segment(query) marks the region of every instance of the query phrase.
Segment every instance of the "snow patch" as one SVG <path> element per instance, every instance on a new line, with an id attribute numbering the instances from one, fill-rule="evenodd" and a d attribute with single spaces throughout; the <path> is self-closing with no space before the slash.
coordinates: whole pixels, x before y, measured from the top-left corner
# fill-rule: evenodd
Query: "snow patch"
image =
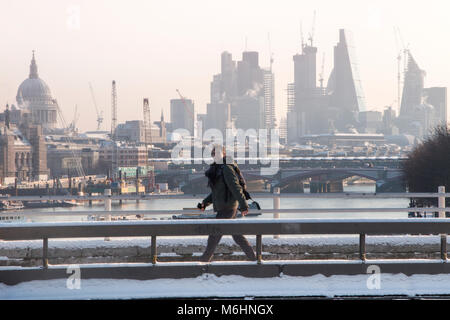
<path id="1" fill-rule="evenodd" d="M 362 296 L 405 295 L 409 296 L 424 295 L 445 295 L 450 294 L 450 275 L 446 274 L 436 275 L 414 275 L 409 277 L 402 274 L 380 274 L 380 289 L 368 289 L 367 282 L 370 275 L 342 276 L 343 275 L 327 277 L 320 275 L 308 277 L 294 277 L 283 275 L 273 278 L 256 279 L 239 276 L 217 276 L 210 274 L 205 274 L 196 278 L 188 279 L 163 279 L 142 281 L 134 280 L 125 280 L 97 279 L 81 280 L 81 290 L 71 290 L 66 287 L 66 279 L 27 282 L 12 286 L 0 285 L 0 299 L 122 299 L 145 298 L 233 297 L 296 296 L 324 296 L 328 297 L 345 296 Z"/>

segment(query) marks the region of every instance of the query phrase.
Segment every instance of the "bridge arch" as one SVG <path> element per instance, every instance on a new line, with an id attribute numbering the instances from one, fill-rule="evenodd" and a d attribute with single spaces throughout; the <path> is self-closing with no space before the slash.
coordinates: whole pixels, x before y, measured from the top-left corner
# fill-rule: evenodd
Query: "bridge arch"
<path id="1" fill-rule="evenodd" d="M 289 183 L 293 181 L 296 181 L 314 177 L 326 175 L 331 176 L 335 176 L 340 175 L 349 177 L 356 176 L 374 181 L 375 182 L 379 180 L 378 173 L 376 171 L 374 175 L 366 174 L 367 173 L 346 169 L 338 169 L 332 168 L 334 169 L 326 169 L 312 170 L 303 172 L 280 179 L 279 184 Z"/>

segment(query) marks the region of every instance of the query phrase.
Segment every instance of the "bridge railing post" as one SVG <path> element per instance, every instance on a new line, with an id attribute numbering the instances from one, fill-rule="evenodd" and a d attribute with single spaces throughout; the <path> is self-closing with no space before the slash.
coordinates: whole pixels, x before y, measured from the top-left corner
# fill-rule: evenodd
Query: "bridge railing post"
<path id="1" fill-rule="evenodd" d="M 440 253 L 441 259 L 445 261 L 447 260 L 447 234 L 441 234 L 440 237 L 441 238 Z M 439 195 L 438 200 L 438 208 L 441 209 L 445 208 L 446 206 L 445 190 L 445 186 L 439 186 L 438 189 L 438 193 L 443 195 Z M 439 213 L 439 218 L 446 218 L 446 212 L 440 210 Z"/>
<path id="2" fill-rule="evenodd" d="M 445 234 L 441 234 L 441 243 L 440 247 L 441 251 L 440 253 L 441 257 L 442 260 L 446 261 L 447 259 L 447 235 Z"/>
<path id="3" fill-rule="evenodd" d="M 43 267 L 44 269 L 48 269 L 48 238 L 44 238 L 43 241 L 43 256 L 42 254 Z"/>
<path id="4" fill-rule="evenodd" d="M 367 260 L 366 259 L 366 235 L 364 234 L 360 234 L 359 237 L 359 259 L 363 261 Z"/>
<path id="5" fill-rule="evenodd" d="M 439 186 L 438 189 L 438 193 L 440 194 L 438 198 L 438 208 L 441 209 L 445 208 L 446 206 L 445 201 L 446 203 L 445 192 L 445 186 Z M 440 209 L 439 214 L 439 218 L 445 218 L 446 216 L 445 211 L 441 211 Z"/>
<path id="6" fill-rule="evenodd" d="M 108 197 L 104 200 L 104 206 L 105 212 L 110 212 L 111 210 L 111 201 L 112 203 L 111 196 L 111 189 L 105 189 L 104 191 L 104 195 Z M 111 214 L 107 214 L 109 215 L 106 215 L 106 221 L 111 221 Z M 109 237 L 105 237 L 105 241 L 110 241 L 110 239 Z"/>
<path id="7" fill-rule="evenodd" d="M 157 242 L 157 238 L 154 234 L 152 237 L 151 235 L 151 257 L 152 263 L 154 266 L 157 262 L 157 245 L 156 240 Z"/>
<path id="8" fill-rule="evenodd" d="M 257 263 L 260 264 L 262 263 L 262 234 L 261 236 L 260 234 L 256 236 L 256 251 Z"/>
<path id="9" fill-rule="evenodd" d="M 280 208 L 280 196 L 279 198 L 280 193 L 280 189 L 281 188 L 277 187 L 273 189 L 273 194 L 275 195 L 273 199 L 273 207 L 275 210 L 279 210 Z M 274 219 L 278 219 L 280 218 L 280 214 L 278 212 L 274 212 L 273 217 Z M 278 239 L 279 237 L 279 235 L 274 235 L 274 239 Z"/>

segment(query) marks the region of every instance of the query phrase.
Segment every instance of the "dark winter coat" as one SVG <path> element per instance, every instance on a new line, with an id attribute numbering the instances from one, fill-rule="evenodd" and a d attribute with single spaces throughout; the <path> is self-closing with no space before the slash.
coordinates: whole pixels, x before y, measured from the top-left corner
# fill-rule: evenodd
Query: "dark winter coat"
<path id="1" fill-rule="evenodd" d="M 203 200 L 203 204 L 205 207 L 212 203 L 213 205 L 214 211 L 218 211 L 237 208 L 239 206 L 240 211 L 244 211 L 248 209 L 248 205 L 244 194 L 244 190 L 240 183 L 238 175 L 234 167 L 237 164 L 212 164 L 206 173 L 209 178 L 209 185 L 212 192 Z"/>

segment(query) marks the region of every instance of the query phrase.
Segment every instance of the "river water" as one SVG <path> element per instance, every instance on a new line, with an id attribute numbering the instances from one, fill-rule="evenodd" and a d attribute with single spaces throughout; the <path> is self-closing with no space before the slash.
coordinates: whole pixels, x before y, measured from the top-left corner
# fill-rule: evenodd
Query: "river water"
<path id="1" fill-rule="evenodd" d="M 280 201 L 281 209 L 289 209 L 300 208 L 305 209 L 312 208 L 407 208 L 409 204 L 409 200 L 405 198 L 401 199 L 314 199 L 302 198 L 298 199 L 290 198 L 282 198 Z M 26 222 L 64 222 L 87 221 L 89 213 L 96 211 L 104 211 L 104 206 L 103 202 L 98 202 L 91 205 L 86 204 L 70 208 L 60 208 L 30 209 L 22 212 L 39 212 L 42 214 L 36 216 L 26 215 L 24 218 Z M 138 203 L 135 200 L 125 201 L 120 205 L 118 201 L 112 203 L 112 210 L 179 210 L 196 207 L 196 204 L 203 199 L 171 199 L 143 200 Z M 326 218 L 330 219 L 341 218 L 407 218 L 407 212 L 400 213 L 390 212 L 360 213 L 360 212 L 353 213 L 290 213 L 280 214 L 280 218 Z M 371 193 L 375 192 L 375 185 L 353 185 L 344 187 L 344 192 L 366 192 Z M 273 199 L 269 198 L 257 198 L 256 200 L 260 204 L 262 209 L 273 209 Z M 64 216 L 57 213 L 69 212 L 70 211 L 85 211 L 87 214 L 79 215 Z M 172 214 L 168 215 L 152 215 L 153 218 L 170 218 Z M 271 218 L 274 214 L 264 214 L 255 218 Z M 42 215 L 44 212 L 49 214 Z"/>

